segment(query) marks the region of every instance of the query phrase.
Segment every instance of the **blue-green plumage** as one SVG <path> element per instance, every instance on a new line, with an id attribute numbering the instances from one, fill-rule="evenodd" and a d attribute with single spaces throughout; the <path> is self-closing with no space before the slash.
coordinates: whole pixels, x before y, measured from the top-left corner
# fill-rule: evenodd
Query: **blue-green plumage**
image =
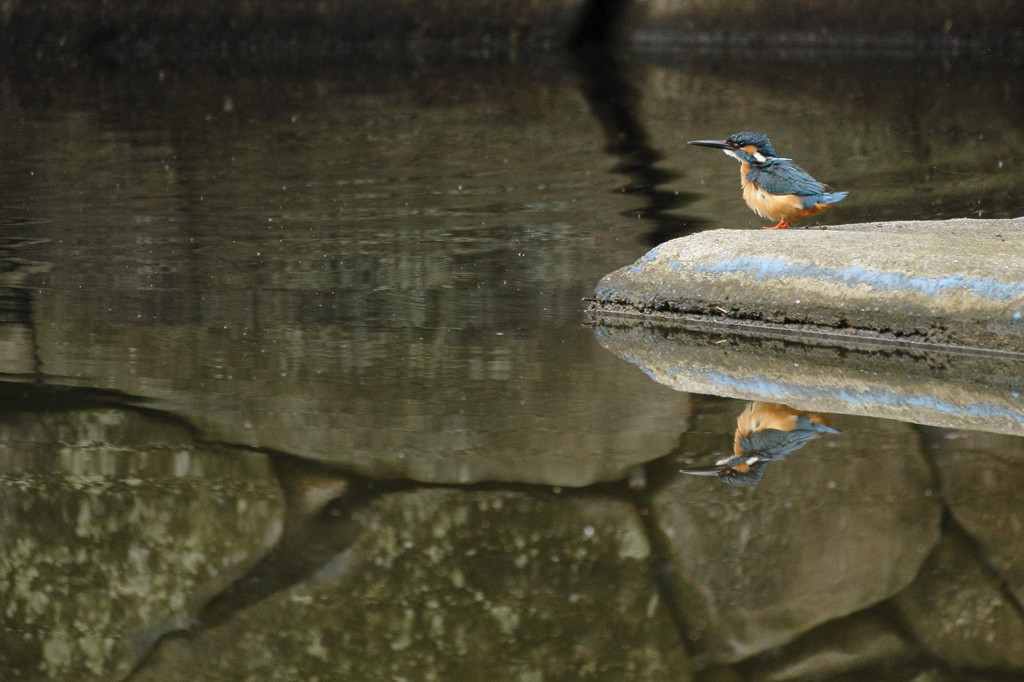
<path id="1" fill-rule="evenodd" d="M 689 144 L 723 149 L 727 154 L 741 161 L 741 179 L 744 191 L 743 196 L 750 208 L 763 217 L 779 221 L 775 228 L 788 227 L 789 221 L 815 214 L 846 197 L 849 192 L 843 191 L 837 192 L 827 185 L 817 181 L 790 159 L 777 155 L 768 137 L 762 133 L 743 132 L 735 134 L 724 140 L 695 140 Z"/>
<path id="2" fill-rule="evenodd" d="M 756 457 L 760 461 L 775 461 L 783 459 L 822 434 L 835 434 L 840 432 L 827 425 L 810 421 L 806 415 L 797 415 L 794 429 L 784 430 L 768 428 L 741 437 L 740 444 L 744 454 L 731 458 L 738 461 L 742 458 Z"/>
<path id="3" fill-rule="evenodd" d="M 762 163 L 750 163 L 750 169 L 746 175 L 748 181 L 758 186 L 766 192 L 776 195 L 796 195 L 801 198 L 804 208 L 809 209 L 817 203 L 836 203 L 848 195 L 847 191 L 836 192 L 826 185 L 817 181 L 805 171 L 787 158 L 769 157 Z"/>
<path id="4" fill-rule="evenodd" d="M 749 147 L 753 147 L 759 153 L 766 157 L 771 157 L 780 158 L 774 149 L 769 138 L 765 134 L 757 132 L 741 132 L 733 135 L 724 141 L 706 141 L 725 145 L 736 149 L 743 150 Z M 689 144 L 698 144 L 705 141 L 694 141 Z"/>

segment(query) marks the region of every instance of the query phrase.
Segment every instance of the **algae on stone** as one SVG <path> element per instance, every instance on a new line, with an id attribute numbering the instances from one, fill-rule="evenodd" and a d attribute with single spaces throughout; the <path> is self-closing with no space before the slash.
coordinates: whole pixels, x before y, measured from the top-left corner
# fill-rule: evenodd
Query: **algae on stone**
<path id="1" fill-rule="evenodd" d="M 188 624 L 203 604 L 267 551 L 280 533 L 284 502 L 265 455 L 200 446 L 180 425 L 113 408 L 60 413 L 28 412 L 0 416 L 0 566 L 0 678 L 106 680 L 123 678 L 162 633 Z"/>
<path id="2" fill-rule="evenodd" d="M 689 662 L 678 633 L 656 587 L 641 522 L 632 505 L 611 499 L 544 494 L 431 489 L 386 495 L 354 513 L 363 526 L 359 539 L 306 581 L 268 598 L 187 640 L 166 643 L 136 681 L 191 680 L 198 668 L 207 680 L 275 680 L 298 679 L 343 680 L 398 679 L 434 680 L 495 679 L 690 680 Z"/>

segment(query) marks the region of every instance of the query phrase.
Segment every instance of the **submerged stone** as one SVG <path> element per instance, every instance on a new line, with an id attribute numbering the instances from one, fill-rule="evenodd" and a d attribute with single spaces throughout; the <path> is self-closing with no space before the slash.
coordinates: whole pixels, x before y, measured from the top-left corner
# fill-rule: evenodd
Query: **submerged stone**
<path id="1" fill-rule="evenodd" d="M 958 532 L 947 533 L 913 585 L 897 597 L 896 603 L 908 625 L 919 640 L 936 658 L 956 666 L 1024 671 L 1024 622 L 1019 605 L 1014 603 L 1001 588 L 999 581 L 978 559 L 970 542 Z"/>
<path id="2" fill-rule="evenodd" d="M 773 463 L 760 484 L 753 488 L 730 487 L 712 478 L 678 475 L 654 496 L 651 511 L 671 562 L 670 578 L 686 609 L 680 615 L 696 648 L 714 663 L 732 663 L 790 642 L 821 623 L 860 611 L 899 592 L 912 581 L 939 535 L 940 507 L 931 492 L 932 481 L 914 432 L 904 424 L 837 417 L 830 423 L 843 433 L 816 440 L 783 462 Z M 731 445 L 731 435 L 711 440 L 698 426 L 685 437 L 679 452 L 690 455 L 685 463 L 712 460 Z M 735 424 L 735 414 L 719 417 Z M 715 424 L 708 431 L 722 433 Z"/>
<path id="3" fill-rule="evenodd" d="M 503 492 L 468 492 L 436 489 L 386 495 L 354 513 L 364 528 L 354 544 L 325 565 L 309 580 L 271 596 L 190 639 L 168 642 L 136 680 L 193 680 L 198 669 L 206 680 L 260 679 L 431 680 L 491 679 L 691 680 L 688 660 L 673 621 L 655 586 L 644 528 L 631 504 L 603 499 Z"/>
<path id="4" fill-rule="evenodd" d="M 782 682 L 788 680 L 815 679 L 831 679 L 838 675 L 861 669 L 893 666 L 910 653 L 910 644 L 893 618 L 877 608 L 822 625 L 786 647 L 754 658 L 740 666 L 744 673 L 742 679 L 748 682 Z"/>
<path id="5" fill-rule="evenodd" d="M 942 439 L 945 451 L 936 458 L 936 466 L 940 476 L 944 498 L 956 522 L 982 549 L 986 565 L 1002 579 L 1018 603 L 1024 606 L 1024 500 L 1021 495 L 1024 485 L 1024 441 L 1018 438 L 993 434 L 952 432 Z"/>
<path id="6" fill-rule="evenodd" d="M 281 530 L 283 499 L 265 455 L 199 446 L 182 426 L 131 412 L 98 409 L 58 413 L 32 412 L 3 415 L 0 423 L 0 561 L 0 678 L 26 680 L 108 680 L 124 678 L 161 634 L 185 626 L 208 600 L 236 579 L 272 545 Z"/>

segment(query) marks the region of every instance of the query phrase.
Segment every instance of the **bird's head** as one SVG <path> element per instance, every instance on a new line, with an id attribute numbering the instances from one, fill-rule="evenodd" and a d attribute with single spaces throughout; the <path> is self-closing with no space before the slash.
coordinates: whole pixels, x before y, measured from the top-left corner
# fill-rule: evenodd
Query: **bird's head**
<path id="1" fill-rule="evenodd" d="M 769 462 L 757 456 L 749 457 L 740 455 L 719 460 L 715 465 L 694 467 L 680 470 L 680 473 L 705 476 L 716 476 L 724 482 L 734 486 L 746 487 L 756 485 L 762 479 Z"/>
<path id="2" fill-rule="evenodd" d="M 741 161 L 754 164 L 764 163 L 768 158 L 778 158 L 769 139 L 765 134 L 756 132 L 739 132 L 724 140 L 697 140 L 688 142 L 688 144 L 722 149 L 727 154 Z"/>

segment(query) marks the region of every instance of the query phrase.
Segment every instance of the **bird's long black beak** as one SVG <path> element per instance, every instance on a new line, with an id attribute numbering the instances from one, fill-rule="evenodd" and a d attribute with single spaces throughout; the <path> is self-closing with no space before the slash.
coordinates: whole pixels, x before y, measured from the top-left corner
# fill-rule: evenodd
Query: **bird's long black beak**
<path id="1" fill-rule="evenodd" d="M 716 476 L 729 468 L 721 465 L 710 465 L 708 466 L 704 466 L 681 469 L 679 473 L 704 476 Z"/>
<path id="2" fill-rule="evenodd" d="M 692 145 L 723 149 L 729 149 L 733 147 L 722 140 L 694 140 L 687 143 Z"/>

